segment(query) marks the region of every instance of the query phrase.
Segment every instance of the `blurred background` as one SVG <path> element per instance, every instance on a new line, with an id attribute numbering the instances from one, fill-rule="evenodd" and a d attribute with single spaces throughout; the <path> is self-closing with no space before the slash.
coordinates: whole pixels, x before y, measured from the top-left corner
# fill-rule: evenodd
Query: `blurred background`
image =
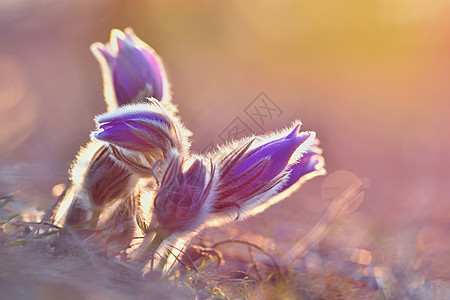
<path id="1" fill-rule="evenodd" d="M 100 69 L 88 47 L 95 41 L 107 43 L 111 28 L 132 27 L 138 36 L 153 47 L 163 59 L 183 121 L 194 133 L 193 151 L 200 152 L 212 144 L 221 143 L 221 133 L 237 118 L 256 134 L 279 129 L 300 118 L 304 129 L 316 131 L 323 149 L 329 175 L 314 179 L 289 198 L 246 222 L 226 227 L 229 235 L 243 227 L 255 236 L 273 238 L 277 247 L 290 247 L 312 228 L 336 195 L 351 184 L 360 180 L 368 182 L 364 195 L 340 216 L 321 245 L 333 244 L 342 251 L 341 258 L 357 264 L 379 267 L 395 262 L 432 278 L 448 278 L 450 274 L 450 200 L 450 120 L 450 0 L 421 1 L 417 0 L 271 1 L 161 1 L 89 0 L 67 1 L 45 0 L 1 0 L 0 6 L 0 194 L 14 192 L 18 199 L 42 209 L 50 208 L 58 193 L 56 185 L 67 181 L 67 169 L 80 146 L 85 144 L 93 127 L 93 116 L 105 111 Z M 245 111 L 262 91 L 281 111 L 260 127 Z M 325 264 L 321 256 L 310 258 L 312 266 Z"/>

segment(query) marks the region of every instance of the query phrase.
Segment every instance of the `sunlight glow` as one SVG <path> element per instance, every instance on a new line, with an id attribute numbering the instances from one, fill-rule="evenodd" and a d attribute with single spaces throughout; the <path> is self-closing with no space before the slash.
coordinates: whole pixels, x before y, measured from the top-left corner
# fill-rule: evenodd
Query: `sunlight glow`
<path id="1" fill-rule="evenodd" d="M 371 263 L 372 259 L 372 255 L 370 251 L 365 249 L 360 249 L 356 248 L 353 252 L 350 259 L 353 262 L 363 265 L 368 265 Z"/>
<path id="2" fill-rule="evenodd" d="M 63 192 L 65 188 L 65 184 L 64 183 L 60 183 L 53 186 L 52 191 L 52 195 L 57 197 L 61 195 Z"/>

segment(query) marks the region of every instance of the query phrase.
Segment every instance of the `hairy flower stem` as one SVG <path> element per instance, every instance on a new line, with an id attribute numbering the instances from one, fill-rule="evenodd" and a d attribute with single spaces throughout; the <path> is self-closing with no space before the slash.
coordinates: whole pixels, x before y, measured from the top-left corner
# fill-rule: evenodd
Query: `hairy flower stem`
<path id="1" fill-rule="evenodd" d="M 165 239 L 165 235 L 157 231 L 154 237 L 149 246 L 145 249 L 144 253 L 151 253 L 151 270 L 153 270 L 153 267 L 155 258 L 155 254 L 157 250 L 162 243 Z"/>
<path id="2" fill-rule="evenodd" d="M 131 260 L 145 260 L 150 259 L 150 270 L 153 270 L 154 265 L 155 255 L 158 249 L 168 236 L 168 235 L 160 231 L 156 231 L 153 235 L 151 234 L 145 237 L 140 247 L 137 248 L 135 253 L 136 253 L 135 257 Z"/>

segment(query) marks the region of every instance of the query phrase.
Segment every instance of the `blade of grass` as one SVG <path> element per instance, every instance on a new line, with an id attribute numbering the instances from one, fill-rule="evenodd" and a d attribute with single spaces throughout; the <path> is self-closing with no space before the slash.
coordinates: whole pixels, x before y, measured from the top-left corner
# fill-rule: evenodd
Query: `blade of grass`
<path id="1" fill-rule="evenodd" d="M 0 221 L 0 226 L 4 224 L 9 222 L 16 217 L 19 216 L 19 213 L 14 213 L 16 214 L 13 214 L 7 217 Z"/>
<path id="2" fill-rule="evenodd" d="M 14 195 L 12 194 L 6 196 L 2 196 L 0 200 L 3 201 L 0 204 L 0 210 L 10 202 L 14 199 Z"/>
<path id="3" fill-rule="evenodd" d="M 215 248 L 221 245 L 232 243 L 234 243 L 243 244 L 254 248 L 258 250 L 267 256 L 272 262 L 277 271 L 277 272 L 281 277 L 281 270 L 279 265 L 273 256 L 260 247 L 250 242 L 245 241 L 241 240 L 229 239 L 230 240 L 225 240 L 214 244 L 214 245 L 211 246 L 211 248 Z"/>
<path id="4" fill-rule="evenodd" d="M 310 231 L 297 242 L 292 247 L 286 254 L 284 257 L 288 264 L 292 264 L 297 259 L 303 256 L 307 250 L 316 245 L 326 236 L 332 224 L 364 189 L 368 185 L 364 183 L 360 182 L 350 186 L 335 199 L 333 200 L 324 214 Z"/>

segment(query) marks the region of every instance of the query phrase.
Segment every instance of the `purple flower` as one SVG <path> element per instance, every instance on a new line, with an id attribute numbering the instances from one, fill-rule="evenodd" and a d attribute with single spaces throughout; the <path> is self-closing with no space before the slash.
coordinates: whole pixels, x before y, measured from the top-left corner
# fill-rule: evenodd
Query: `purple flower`
<path id="1" fill-rule="evenodd" d="M 182 157 L 177 156 L 172 158 L 165 170 L 161 183 L 154 201 L 154 205 L 153 212 L 158 224 L 157 228 L 168 236 L 175 233 L 180 234 L 186 234 L 196 230 L 199 226 L 203 224 L 210 210 L 210 205 L 212 194 L 214 171 L 213 165 L 209 171 L 201 159 L 194 160 L 187 170 L 184 170 L 184 161 Z"/>
<path id="2" fill-rule="evenodd" d="M 151 260 L 150 270 L 157 259 L 160 267 L 169 266 L 170 253 L 174 255 L 197 231 L 208 225 L 216 225 L 258 213 L 286 197 L 308 180 L 316 176 L 325 174 L 324 161 L 314 132 L 300 132 L 300 122 L 283 131 L 262 136 L 249 137 L 222 147 L 215 152 L 204 156 L 192 155 L 189 151 L 190 144 L 188 138 L 191 134 L 182 124 L 176 114 L 177 109 L 170 101 L 170 91 L 163 65 L 154 50 L 135 36 L 130 28 L 123 31 L 113 30 L 108 44 L 95 43 L 91 48 L 102 68 L 105 99 L 108 105 L 108 112 L 95 117 L 96 129 L 91 135 L 92 140 L 78 155 L 71 169 L 70 184 L 56 206 L 53 220 L 68 226 L 86 222 L 86 226 L 99 232 L 99 236 L 116 255 L 120 251 L 130 259 Z M 133 249 L 128 249 L 139 228 L 144 237 L 138 246 L 133 244 Z"/>
<path id="3" fill-rule="evenodd" d="M 266 208 L 269 201 L 283 189 L 291 185 L 317 164 L 312 163 L 306 164 L 310 149 L 314 143 L 315 137 L 315 132 L 299 132 L 300 124 L 287 131 L 274 135 L 236 142 L 240 147 L 233 145 L 221 149 L 212 155 L 213 160 L 219 167 L 215 200 L 213 204 L 213 214 L 209 221 L 210 224 L 219 224 L 218 219 L 224 218 L 230 220 L 236 218 L 236 209 L 240 218 L 261 211 L 262 207 Z M 227 155 L 223 156 L 224 151 Z M 289 179 L 292 173 L 292 179 Z"/>
<path id="4" fill-rule="evenodd" d="M 169 101 L 170 95 L 169 87 L 164 68 L 160 59 L 156 53 L 152 48 L 137 37 L 129 27 L 123 32 L 116 29 L 111 32 L 110 42 L 105 45 L 99 43 L 95 43 L 91 46 L 91 50 L 100 63 L 103 73 L 105 98 L 110 110 L 122 105 L 136 101 L 142 100 L 146 97 L 153 98 L 165 102 Z"/>
<path id="5" fill-rule="evenodd" d="M 92 138 L 98 140 L 108 143 L 112 153 L 121 164 L 147 176 L 153 175 L 153 171 L 152 167 L 155 161 L 167 158 L 174 151 L 178 153 L 185 153 L 189 147 L 187 139 L 187 132 L 177 118 L 168 112 L 156 100 L 150 100 L 150 103 L 135 103 L 126 105 L 119 108 L 114 111 L 99 115 L 95 118 L 97 130 L 92 133 Z"/>

